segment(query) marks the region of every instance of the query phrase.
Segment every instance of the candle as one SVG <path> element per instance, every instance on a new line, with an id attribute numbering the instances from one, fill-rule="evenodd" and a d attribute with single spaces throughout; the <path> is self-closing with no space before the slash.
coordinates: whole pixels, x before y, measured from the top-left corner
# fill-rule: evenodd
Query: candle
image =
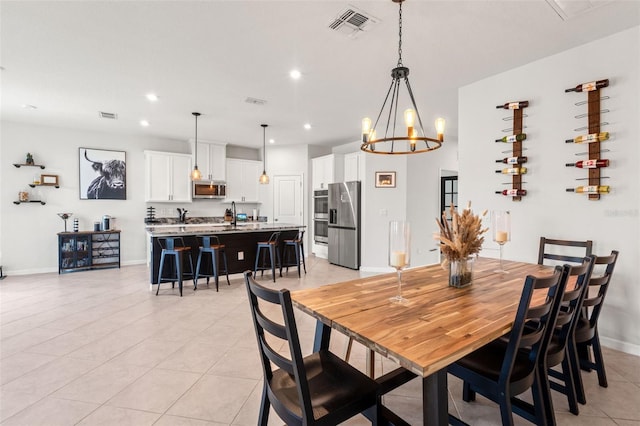
<path id="1" fill-rule="evenodd" d="M 508 232 L 506 231 L 496 231 L 495 241 L 498 243 L 504 243 L 508 241 Z"/>
<path id="2" fill-rule="evenodd" d="M 402 251 L 395 251 L 391 253 L 390 260 L 390 266 L 398 268 L 402 268 L 402 267 L 406 266 L 406 253 Z"/>

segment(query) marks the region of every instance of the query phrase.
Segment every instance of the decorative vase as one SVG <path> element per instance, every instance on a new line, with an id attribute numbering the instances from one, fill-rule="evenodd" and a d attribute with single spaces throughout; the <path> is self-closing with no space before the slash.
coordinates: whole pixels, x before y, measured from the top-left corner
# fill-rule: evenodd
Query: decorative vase
<path id="1" fill-rule="evenodd" d="M 471 284 L 473 279 L 473 274 L 474 258 L 469 256 L 466 260 L 449 261 L 449 286 L 460 288 L 465 287 Z"/>

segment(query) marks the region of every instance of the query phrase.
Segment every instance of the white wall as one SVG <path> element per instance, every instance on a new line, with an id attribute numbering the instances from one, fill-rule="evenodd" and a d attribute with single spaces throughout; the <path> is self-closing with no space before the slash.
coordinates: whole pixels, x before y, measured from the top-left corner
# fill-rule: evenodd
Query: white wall
<path id="1" fill-rule="evenodd" d="M 111 134 L 42 126 L 33 126 L 3 121 L 1 132 L 1 157 L 4 164 L 1 170 L 0 216 L 1 226 L 0 250 L 5 271 L 14 274 L 57 271 L 57 233 L 64 230 L 64 223 L 56 214 L 60 212 L 71 212 L 74 216 L 67 222 L 68 230 L 72 230 L 74 217 L 79 219 L 80 230 L 92 230 L 94 221 L 99 221 L 104 214 L 114 215 L 117 228 L 121 230 L 122 247 L 121 258 L 123 264 L 139 263 L 145 261 L 145 243 L 144 220 L 146 209 L 144 198 L 144 170 L 143 149 L 178 152 L 188 152 L 188 145 L 183 141 L 115 134 Z M 126 186 L 127 200 L 79 200 L 79 147 L 84 147 L 125 151 L 127 167 Z M 34 174 L 41 173 L 59 175 L 60 188 L 46 187 L 29 188 L 28 183 L 32 182 Z M 40 194 L 46 205 L 32 203 L 16 205 L 11 202 L 18 199 L 18 190 L 30 189 L 35 198 Z M 33 153 L 35 162 L 47 166 L 44 170 L 31 167 L 6 167 L 14 163 L 24 163 L 27 152 Z"/>
<path id="2" fill-rule="evenodd" d="M 638 186 L 640 182 L 638 139 L 640 132 L 640 85 L 639 78 L 640 26 L 491 77 L 459 89 L 459 201 L 472 200 L 475 211 L 485 209 L 508 210 L 512 211 L 512 241 L 504 247 L 505 258 L 533 262 L 537 261 L 538 241 L 540 236 L 564 239 L 593 240 L 595 254 L 605 255 L 615 248 L 621 252 L 599 324 L 599 330 L 607 345 L 640 355 L 640 287 L 637 281 L 637 266 L 640 260 L 639 245 L 640 202 Z M 603 175 L 611 177 L 603 181 L 613 189 L 598 201 L 589 201 L 585 195 L 564 192 L 566 188 L 586 184 L 574 179 L 588 176 L 584 170 L 565 167 L 564 163 L 584 159 L 574 154 L 586 150 L 585 146 L 564 143 L 565 139 L 585 133 L 572 130 L 587 124 L 586 118 L 577 119 L 573 116 L 587 112 L 586 106 L 574 106 L 575 102 L 587 100 L 587 94 L 564 93 L 564 89 L 601 78 L 609 78 L 611 86 L 603 89 L 602 94 L 611 98 L 602 102 L 602 107 L 611 110 L 600 119 L 611 123 L 601 129 L 612 133 L 611 141 L 602 143 L 602 149 L 612 150 L 604 155 L 611 160 L 611 167 L 603 169 Z M 496 160 L 507 155 L 499 153 L 508 146 L 492 142 L 505 134 L 500 130 L 509 126 L 501 119 L 510 112 L 495 109 L 495 105 L 517 100 L 530 100 L 530 106 L 525 110 L 526 142 L 529 172 L 524 178 L 524 187 L 529 193 L 521 202 L 512 202 L 509 198 L 494 194 L 508 178 L 495 174 Z M 494 256 L 496 250 L 481 255 Z M 493 247 L 489 241 L 484 247 Z"/>

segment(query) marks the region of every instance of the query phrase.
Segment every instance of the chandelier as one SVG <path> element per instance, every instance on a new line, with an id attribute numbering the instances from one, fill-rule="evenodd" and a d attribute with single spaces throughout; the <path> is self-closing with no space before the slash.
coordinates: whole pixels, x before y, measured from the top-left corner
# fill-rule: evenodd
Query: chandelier
<path id="1" fill-rule="evenodd" d="M 437 138 L 427 137 L 425 133 L 408 77 L 410 69 L 402 65 L 402 4 L 404 0 L 391 0 L 399 5 L 399 30 L 398 59 L 397 66 L 391 70 L 392 82 L 388 90 L 381 109 L 373 126 L 371 118 L 363 118 L 362 123 L 362 138 L 361 151 L 378 154 L 410 154 L 426 152 L 440 148 L 444 140 L 445 119 L 441 118 L 436 119 L 435 123 Z M 401 82 L 404 82 L 412 107 L 405 110 L 404 115 L 406 134 L 402 135 L 396 135 L 396 129 L 400 96 Z M 376 130 L 379 123 L 384 130 L 384 137 L 378 137 Z M 386 123 L 380 121 L 381 117 Z"/>

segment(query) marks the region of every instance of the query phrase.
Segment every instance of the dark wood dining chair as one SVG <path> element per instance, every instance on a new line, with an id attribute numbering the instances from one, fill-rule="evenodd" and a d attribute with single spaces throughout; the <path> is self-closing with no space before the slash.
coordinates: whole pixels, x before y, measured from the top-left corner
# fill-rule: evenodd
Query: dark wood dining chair
<path id="1" fill-rule="evenodd" d="M 552 276 L 539 278 L 527 275 L 512 329 L 506 338 L 499 338 L 464 357 L 448 367 L 449 373 L 463 380 L 463 400 L 468 402 L 475 400 L 476 392 L 499 404 L 503 425 L 513 425 L 513 412 L 538 425 L 547 425 L 547 420 L 543 382 L 540 377 L 539 360 L 546 355 L 547 347 L 557 318 L 568 276 L 568 266 L 557 266 Z M 532 305 L 532 297 L 535 290 L 546 291 L 546 298 L 540 305 Z M 516 397 L 531 388 L 533 398 L 533 405 Z"/>
<path id="2" fill-rule="evenodd" d="M 598 331 L 598 320 L 617 260 L 619 252 L 614 250 L 609 256 L 595 256 L 594 267 L 582 306 L 582 313 L 576 325 L 574 336 L 577 350 L 574 375 L 576 379 L 576 387 L 580 403 L 586 403 L 586 398 L 579 366 L 584 370 L 589 371 L 595 369 L 597 373 L 599 385 L 603 387 L 608 387 L 605 368 Z M 589 348 L 593 350 L 594 361 L 591 360 Z"/>
<path id="3" fill-rule="evenodd" d="M 377 424 L 381 416 L 380 385 L 329 351 L 321 350 L 305 357 L 302 356 L 290 293 L 287 289 L 272 290 L 258 284 L 252 277 L 252 271 L 246 271 L 244 275 L 264 374 L 262 399 L 258 424 L 266 426 L 268 421 L 270 405 L 286 425 L 336 425 L 366 410 L 373 424 Z M 286 341 L 285 347 L 281 350 L 279 344 Z"/>
<path id="4" fill-rule="evenodd" d="M 544 383 L 542 390 L 546 392 L 545 401 L 548 405 L 547 410 L 547 424 L 554 424 L 554 417 L 553 406 L 550 389 L 558 391 L 566 395 L 571 413 L 578 415 L 579 413 L 576 385 L 573 373 L 575 369 L 573 361 L 576 351 L 574 337 L 575 328 L 580 317 L 580 313 L 592 271 L 595 256 L 592 255 L 583 259 L 582 265 L 569 266 L 568 279 L 555 329 L 548 346 L 546 358 L 540 358 L 540 370 L 539 374 Z M 552 368 L 561 364 L 561 371 Z"/>
<path id="5" fill-rule="evenodd" d="M 584 257 L 589 257 L 592 253 L 592 246 L 593 244 L 591 240 L 581 241 L 577 241 L 554 239 L 550 239 L 545 237 L 541 237 L 540 240 L 538 258 L 538 264 L 543 265 L 545 259 L 562 262 L 569 262 L 577 264 L 581 264 Z M 573 252 L 576 255 L 553 253 L 558 250 L 549 251 L 549 246 L 554 246 L 560 250 Z M 569 249 L 572 247 L 577 248 L 578 249 Z"/>

